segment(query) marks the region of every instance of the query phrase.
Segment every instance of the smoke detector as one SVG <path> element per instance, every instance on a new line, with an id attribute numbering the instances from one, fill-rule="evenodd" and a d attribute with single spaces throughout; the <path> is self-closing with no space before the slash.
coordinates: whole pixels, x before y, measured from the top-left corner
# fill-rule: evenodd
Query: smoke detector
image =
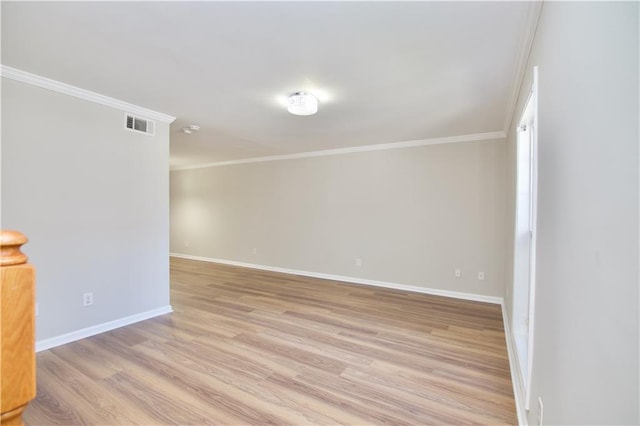
<path id="1" fill-rule="evenodd" d="M 192 124 L 191 125 L 183 127 L 181 130 L 183 133 L 187 134 L 191 134 L 200 130 L 200 126 Z"/>

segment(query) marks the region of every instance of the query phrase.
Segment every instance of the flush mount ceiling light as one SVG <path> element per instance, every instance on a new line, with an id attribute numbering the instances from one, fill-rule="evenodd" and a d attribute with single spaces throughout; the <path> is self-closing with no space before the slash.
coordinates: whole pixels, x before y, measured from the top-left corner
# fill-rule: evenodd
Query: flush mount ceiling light
<path id="1" fill-rule="evenodd" d="M 296 92 L 289 96 L 287 106 L 287 110 L 292 114 L 296 115 L 305 116 L 312 115 L 316 113 L 318 109 L 318 100 L 312 95 L 302 92 Z"/>
<path id="2" fill-rule="evenodd" d="M 181 129 L 182 132 L 186 134 L 191 134 L 200 130 L 200 126 L 192 124 L 193 125 L 186 126 Z"/>

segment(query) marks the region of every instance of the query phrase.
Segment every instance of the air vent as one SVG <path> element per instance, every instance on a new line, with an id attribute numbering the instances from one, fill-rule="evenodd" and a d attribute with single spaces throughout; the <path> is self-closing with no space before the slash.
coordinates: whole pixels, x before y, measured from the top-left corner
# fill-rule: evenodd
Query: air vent
<path id="1" fill-rule="evenodd" d="M 151 120 L 146 119 L 134 116 L 130 114 L 125 114 L 125 128 L 132 131 L 143 133 L 149 135 L 154 135 L 155 127 L 155 122 Z"/>

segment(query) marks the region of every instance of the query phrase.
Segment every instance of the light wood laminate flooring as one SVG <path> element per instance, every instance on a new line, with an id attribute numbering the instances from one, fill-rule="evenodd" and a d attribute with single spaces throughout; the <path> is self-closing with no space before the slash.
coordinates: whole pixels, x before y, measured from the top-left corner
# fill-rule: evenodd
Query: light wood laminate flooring
<path id="1" fill-rule="evenodd" d="M 208 263 L 171 258 L 171 301 L 175 312 L 36 354 L 38 394 L 27 410 L 24 419 L 27 425 L 52 424 L 211 424 L 226 425 L 271 424 L 279 425 L 342 424 L 360 425 L 517 424 L 500 307 L 496 305 Z"/>

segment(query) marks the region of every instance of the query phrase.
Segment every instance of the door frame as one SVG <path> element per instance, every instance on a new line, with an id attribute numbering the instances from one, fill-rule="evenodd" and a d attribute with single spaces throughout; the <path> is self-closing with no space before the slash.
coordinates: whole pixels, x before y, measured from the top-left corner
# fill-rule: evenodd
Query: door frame
<path id="1" fill-rule="evenodd" d="M 519 366 L 517 373 L 524 388 L 524 405 L 526 410 L 530 409 L 531 391 L 531 381 L 533 361 L 535 318 L 536 272 L 537 222 L 538 170 L 538 66 L 533 68 L 533 83 L 516 128 L 516 153 L 518 153 L 519 145 L 517 132 L 524 125 L 530 125 L 530 210 L 529 223 L 530 239 L 529 243 L 528 304 L 526 356 L 526 365 L 523 366 L 522 353 L 515 347 L 516 356 Z M 518 192 L 516 187 L 514 233 L 514 277 L 513 286 L 519 285 L 516 279 L 516 270 L 518 227 L 517 217 L 518 205 Z M 516 322 L 521 318 L 512 311 L 517 305 L 514 300 L 512 306 L 511 325 L 512 341 L 515 341 L 515 333 L 518 328 Z M 519 166 L 516 159 L 516 182 L 517 182 Z M 512 291 L 514 298 L 518 292 Z M 524 376 L 522 378 L 523 369 L 524 366 Z"/>

